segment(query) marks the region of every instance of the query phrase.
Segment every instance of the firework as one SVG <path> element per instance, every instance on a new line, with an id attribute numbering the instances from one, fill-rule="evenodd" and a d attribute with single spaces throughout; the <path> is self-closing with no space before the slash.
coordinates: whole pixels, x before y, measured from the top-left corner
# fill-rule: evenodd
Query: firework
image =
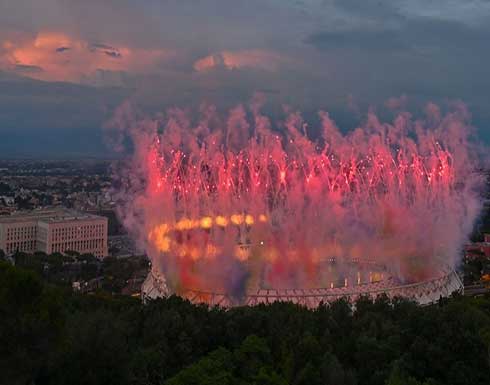
<path id="1" fill-rule="evenodd" d="M 426 120 L 414 120 L 407 114 L 399 114 L 391 124 L 379 122 L 374 114 L 369 114 L 365 125 L 343 135 L 326 112 L 320 112 L 321 128 L 317 139 L 308 138 L 307 126 L 298 113 L 289 114 L 281 125 L 274 125 L 254 106 L 248 112 L 241 106 L 230 111 L 225 122 L 211 108 L 202 108 L 200 119 L 193 123 L 182 111 L 174 109 L 155 119 L 131 119 L 130 130 L 135 148 L 134 155 L 122 173 L 128 182 L 123 201 L 126 224 L 144 245 L 156 270 L 163 276 L 170 291 L 179 293 L 189 289 L 225 293 L 239 298 L 249 291 L 263 288 L 278 289 L 310 288 L 361 284 L 361 276 L 383 276 L 385 270 L 397 279 L 404 282 L 430 278 L 434 266 L 442 260 L 452 266 L 456 263 L 459 248 L 467 236 L 480 207 L 477 190 L 481 180 L 474 172 L 475 163 L 468 139 L 467 114 L 460 107 L 442 117 L 433 105 Z M 374 261 L 376 272 L 350 267 L 353 261 Z M 121 110 L 116 121 L 121 122 Z"/>

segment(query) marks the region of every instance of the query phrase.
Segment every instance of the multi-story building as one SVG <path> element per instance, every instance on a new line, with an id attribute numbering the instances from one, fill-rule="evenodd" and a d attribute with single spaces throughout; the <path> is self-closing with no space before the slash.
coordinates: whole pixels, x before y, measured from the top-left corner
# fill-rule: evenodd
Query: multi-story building
<path id="1" fill-rule="evenodd" d="M 65 209 L 54 209 L 50 210 L 37 210 L 27 213 L 22 213 L 0 217 L 0 247 L 8 256 L 18 251 L 30 253 L 40 251 L 50 254 L 56 252 L 75 251 L 81 253 L 90 253 L 98 257 L 104 257 L 108 255 L 108 245 L 107 241 L 108 231 L 108 223 L 107 218 L 90 214 L 81 213 Z"/>

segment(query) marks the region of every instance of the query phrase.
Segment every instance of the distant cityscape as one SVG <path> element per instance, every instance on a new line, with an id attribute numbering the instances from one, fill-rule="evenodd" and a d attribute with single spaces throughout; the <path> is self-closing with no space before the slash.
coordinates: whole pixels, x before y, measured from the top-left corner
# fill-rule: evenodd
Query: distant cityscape
<path id="1" fill-rule="evenodd" d="M 114 203 L 111 196 L 111 183 L 109 173 L 110 162 L 102 161 L 0 161 L 0 213 L 9 213 L 20 210 L 26 210 L 42 207 L 63 207 L 86 211 L 109 210 L 114 209 Z"/>
<path id="2" fill-rule="evenodd" d="M 108 234 L 109 240 L 108 249 L 109 255 L 132 255 L 141 251 L 136 250 L 134 245 L 126 235 L 123 228 L 117 219 L 115 211 L 116 204 L 113 197 L 110 173 L 111 162 L 98 160 L 74 161 L 4 160 L 0 162 L 0 216 L 9 215 L 23 211 L 61 208 L 89 214 L 103 216 L 108 219 Z"/>
<path id="3" fill-rule="evenodd" d="M 149 270 L 149 262 L 143 250 L 138 249 L 117 218 L 115 193 L 111 176 L 111 162 L 100 160 L 68 160 L 64 161 L 16 160 L 1 160 L 0 165 L 0 249 L 5 256 L 18 265 L 35 266 L 51 279 L 71 285 L 76 290 L 86 292 L 105 288 L 112 292 L 139 295 L 141 286 Z M 484 291 L 490 284 L 490 235 L 490 218 L 486 202 L 484 213 L 480 219 L 470 242 L 463 248 L 464 263 L 460 271 L 467 292 Z M 63 268 L 56 267 L 55 259 L 48 257 L 58 253 Z M 30 259 L 26 255 L 35 256 Z"/>
<path id="4" fill-rule="evenodd" d="M 69 285 L 76 291 L 87 292 L 102 290 L 117 294 L 139 295 L 141 286 L 149 270 L 149 263 L 143 251 L 139 250 L 118 221 L 115 209 L 116 205 L 112 192 L 110 170 L 111 162 L 98 160 L 74 161 L 4 160 L 0 162 L 0 254 L 15 265 L 35 270 L 50 282 Z"/>

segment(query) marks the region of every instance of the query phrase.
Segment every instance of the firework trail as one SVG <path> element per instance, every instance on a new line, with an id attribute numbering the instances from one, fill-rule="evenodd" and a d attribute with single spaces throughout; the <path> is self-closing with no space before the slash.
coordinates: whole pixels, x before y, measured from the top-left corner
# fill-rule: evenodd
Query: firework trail
<path id="1" fill-rule="evenodd" d="M 202 106 L 197 121 L 180 109 L 172 109 L 154 118 L 137 118 L 129 105 L 121 106 L 108 126 L 116 145 L 122 145 L 126 134 L 131 138 L 133 155 L 119 171 L 121 214 L 128 229 L 141 243 L 152 260 L 153 268 L 164 274 L 170 291 L 179 293 L 188 288 L 228 293 L 239 298 L 249 289 L 261 286 L 276 288 L 314 287 L 326 286 L 325 261 L 334 259 L 340 263 L 358 259 L 373 260 L 388 267 L 403 282 L 430 276 L 431 266 L 442 260 L 451 265 L 457 264 L 460 248 L 470 232 L 481 205 L 479 195 L 482 179 L 477 173 L 473 148 L 469 141 L 468 112 L 460 105 L 443 117 L 435 105 L 428 105 L 425 120 L 413 120 L 408 112 L 399 114 L 392 123 L 381 123 L 373 113 L 369 113 L 365 125 L 345 134 L 340 131 L 326 112 L 320 112 L 321 130 L 316 140 L 308 137 L 307 126 L 299 113 L 289 113 L 281 124 L 274 124 L 260 112 L 260 103 L 252 103 L 249 110 L 239 105 L 222 118 L 213 106 Z M 418 271 L 406 269 L 407 260 L 418 260 Z"/>

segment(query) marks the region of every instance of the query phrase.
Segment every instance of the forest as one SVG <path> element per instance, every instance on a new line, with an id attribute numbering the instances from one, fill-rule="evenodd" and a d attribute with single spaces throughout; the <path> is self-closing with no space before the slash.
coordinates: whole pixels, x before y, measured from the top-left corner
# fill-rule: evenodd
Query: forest
<path id="1" fill-rule="evenodd" d="M 287 303 L 225 309 L 196 305 L 175 296 L 142 304 L 139 299 L 100 292 L 85 295 L 72 292 L 70 288 L 45 281 L 35 272 L 0 262 L 0 380 L 3 384 L 81 384 L 242 385 L 253 384 L 287 385 L 349 385 L 490 384 L 490 296 L 472 298 L 455 295 L 430 306 L 422 307 L 406 299 L 382 296 L 375 299 L 364 297 L 353 304 L 341 299 L 313 310 Z"/>

